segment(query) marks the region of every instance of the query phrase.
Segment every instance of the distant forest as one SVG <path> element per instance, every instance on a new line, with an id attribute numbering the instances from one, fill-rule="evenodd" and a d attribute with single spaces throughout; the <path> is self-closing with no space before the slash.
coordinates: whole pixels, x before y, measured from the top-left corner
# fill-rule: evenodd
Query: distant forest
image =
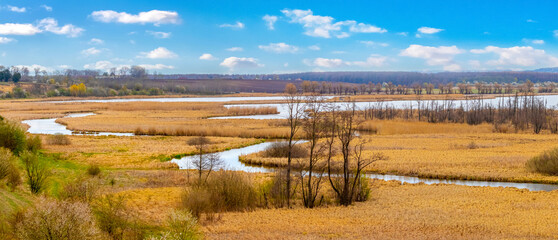
<path id="1" fill-rule="evenodd" d="M 302 80 L 315 81 L 338 82 L 355 83 L 359 84 L 366 83 L 386 83 L 390 82 L 397 85 L 407 85 L 429 83 L 437 84 L 485 82 L 486 83 L 521 83 L 529 80 L 534 83 L 549 82 L 558 82 L 558 73 L 552 72 L 545 72 L 524 71 L 520 72 L 449 72 L 431 73 L 409 72 L 314 72 L 283 74 L 241 74 L 231 75 L 209 74 L 160 75 L 151 77 L 157 79 L 249 79 L 276 80 Z"/>

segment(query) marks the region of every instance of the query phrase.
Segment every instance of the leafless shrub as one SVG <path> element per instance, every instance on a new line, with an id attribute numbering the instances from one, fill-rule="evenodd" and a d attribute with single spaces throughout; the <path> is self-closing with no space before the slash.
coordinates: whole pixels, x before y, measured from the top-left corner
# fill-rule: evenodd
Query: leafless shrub
<path id="1" fill-rule="evenodd" d="M 152 240 L 189 240 L 202 239 L 202 232 L 198 229 L 197 220 L 190 212 L 186 211 L 174 210 L 170 215 L 167 221 L 167 225 L 170 230 L 157 237 L 152 237 L 148 239 Z"/>
<path id="2" fill-rule="evenodd" d="M 91 176 L 96 176 L 100 174 L 101 172 L 101 170 L 99 166 L 97 165 L 92 165 L 87 168 L 87 173 Z"/>
<path id="3" fill-rule="evenodd" d="M 60 198 L 64 200 L 71 201 L 78 201 L 88 203 L 92 202 L 99 188 L 99 184 L 97 180 L 91 179 L 84 179 L 82 178 L 70 183 L 66 184 L 63 188 L 60 194 Z"/>
<path id="4" fill-rule="evenodd" d="M 17 221 L 15 227 L 16 235 L 21 239 L 37 240 L 42 239 L 98 239 L 100 232 L 96 226 L 95 221 L 87 204 L 76 202 L 69 202 L 50 200 L 40 198 L 33 208 L 24 213 L 21 219 Z"/>
<path id="5" fill-rule="evenodd" d="M 106 195 L 96 200 L 92 205 L 93 211 L 96 217 L 99 228 L 113 239 L 142 239 L 144 234 L 144 230 L 138 227 L 136 222 L 134 222 L 134 217 L 127 208 L 125 202 L 125 198 L 122 196 L 118 196 Z"/>

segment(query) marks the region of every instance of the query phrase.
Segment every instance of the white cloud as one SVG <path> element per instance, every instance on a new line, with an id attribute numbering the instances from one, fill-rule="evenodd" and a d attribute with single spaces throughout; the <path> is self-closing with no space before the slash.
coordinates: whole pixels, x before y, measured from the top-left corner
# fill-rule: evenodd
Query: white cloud
<path id="1" fill-rule="evenodd" d="M 274 26 L 275 23 L 278 19 L 278 17 L 276 16 L 265 15 L 262 19 L 265 21 L 267 26 L 269 30 L 273 30 L 275 29 Z"/>
<path id="2" fill-rule="evenodd" d="M 92 12 L 91 16 L 94 20 L 107 23 L 114 22 L 122 23 L 127 24 L 153 24 L 156 26 L 163 24 L 176 24 L 180 23 L 180 19 L 178 13 L 174 11 L 169 11 L 153 10 L 146 12 L 140 12 L 139 14 L 135 15 L 124 12 L 118 12 L 110 10 L 105 10 L 101 11 L 96 11 Z"/>
<path id="3" fill-rule="evenodd" d="M 372 55 L 365 60 L 367 61 L 356 61 L 349 64 L 354 65 L 356 65 L 362 67 L 379 67 L 384 66 L 387 60 L 387 57 L 376 55 Z"/>
<path id="4" fill-rule="evenodd" d="M 14 39 L 5 37 L 0 37 L 0 44 L 4 44 L 9 43 L 15 41 Z"/>
<path id="5" fill-rule="evenodd" d="M 408 32 L 400 32 L 395 34 L 403 36 L 406 36 L 404 37 L 408 36 Z"/>
<path id="6" fill-rule="evenodd" d="M 508 67 L 515 66 L 525 67 L 540 66 L 538 67 L 552 66 L 550 67 L 558 66 L 558 58 L 547 54 L 544 50 L 536 49 L 530 46 L 516 46 L 508 48 L 502 48 L 494 46 L 488 46 L 483 49 L 472 49 L 471 52 L 477 54 L 493 53 L 498 55 L 500 57 L 496 60 L 491 60 L 486 62 L 486 64 L 497 66 L 504 66 Z"/>
<path id="7" fill-rule="evenodd" d="M 233 47 L 226 49 L 227 51 L 234 52 L 238 52 L 243 51 L 243 48 L 239 47 Z"/>
<path id="8" fill-rule="evenodd" d="M 178 55 L 174 53 L 163 47 L 159 47 L 149 52 L 142 52 L 139 57 L 145 58 L 156 59 L 165 59 L 174 58 L 178 57 Z"/>
<path id="9" fill-rule="evenodd" d="M 60 65 L 56 67 L 59 67 L 57 68 L 64 69 L 68 69 L 73 68 L 69 65 Z"/>
<path id="10" fill-rule="evenodd" d="M 170 32 L 159 32 L 151 31 L 147 30 L 149 31 L 145 31 L 149 34 L 155 37 L 155 38 L 166 39 L 164 38 L 168 38 L 172 35 L 171 34 Z"/>
<path id="11" fill-rule="evenodd" d="M 0 24 L 0 35 L 34 35 L 38 33 L 43 32 L 40 29 L 35 26 L 31 24 L 8 23 L 7 23 L 3 23 L 5 24 Z"/>
<path id="12" fill-rule="evenodd" d="M 358 23 L 355 21 L 346 21 L 350 27 L 351 28 L 349 28 L 351 32 L 362 33 L 384 33 L 388 30 L 381 28 L 371 25 L 362 23 Z"/>
<path id="13" fill-rule="evenodd" d="M 537 44 L 540 45 L 545 43 L 544 40 L 536 39 L 535 39 L 531 41 L 533 44 Z"/>
<path id="14" fill-rule="evenodd" d="M 285 16 L 289 18 L 291 23 L 297 23 L 302 25 L 305 30 L 304 34 L 315 37 L 329 38 L 333 35 L 339 38 L 349 37 L 348 33 L 341 31 L 348 26 L 350 32 L 361 33 L 385 33 L 387 30 L 371 25 L 357 22 L 353 20 L 341 21 L 335 21 L 333 17 L 327 16 L 314 15 L 311 10 L 305 10 L 295 9 L 293 10 L 285 9 L 281 11 Z"/>
<path id="15" fill-rule="evenodd" d="M 24 7 L 20 7 L 8 5 L 7 8 L 8 10 L 13 12 L 22 13 L 26 12 L 26 8 Z"/>
<path id="16" fill-rule="evenodd" d="M 217 60 L 217 58 L 213 56 L 214 55 L 207 53 L 202 54 L 199 58 L 201 60 Z"/>
<path id="17" fill-rule="evenodd" d="M 538 22 L 532 19 L 527 19 L 526 22 L 531 23 L 535 23 Z"/>
<path id="18" fill-rule="evenodd" d="M 555 30 L 553 31 L 554 37 L 558 38 L 558 30 Z"/>
<path id="19" fill-rule="evenodd" d="M 418 32 L 424 34 L 434 34 L 445 30 L 443 29 L 441 29 L 429 27 L 421 27 L 417 29 Z"/>
<path id="20" fill-rule="evenodd" d="M 220 63 L 221 66 L 229 68 L 230 70 L 234 70 L 240 68 L 253 68 L 262 67 L 265 65 L 258 63 L 258 59 L 252 58 L 243 58 L 233 57 L 229 57 L 225 59 L 224 60 L 224 61 Z"/>
<path id="21" fill-rule="evenodd" d="M 42 70 L 49 72 L 53 71 L 53 69 L 49 67 L 41 66 L 43 65 L 34 64 L 32 65 L 16 65 L 15 67 L 21 68 L 20 69 L 24 67 L 28 69 L 30 72 L 34 72 L 34 69 L 37 68 L 41 71 L 44 71 Z"/>
<path id="22" fill-rule="evenodd" d="M 271 43 L 268 45 L 259 45 L 258 47 L 263 50 L 265 51 L 277 53 L 296 53 L 299 49 L 298 47 L 286 44 L 287 43 Z"/>
<path id="23" fill-rule="evenodd" d="M 383 43 L 371 41 L 360 41 L 360 43 L 365 44 L 367 46 L 377 46 L 386 47 L 390 45 L 387 43 Z"/>
<path id="24" fill-rule="evenodd" d="M 311 45 L 313 46 L 309 46 L 308 49 L 315 51 L 319 51 L 321 48 L 320 47 L 316 45 Z"/>
<path id="25" fill-rule="evenodd" d="M 155 65 L 149 64 L 141 64 L 137 66 L 139 66 L 144 68 L 148 70 L 157 70 L 170 69 L 174 69 L 174 66 L 161 64 L 153 64 Z"/>
<path id="26" fill-rule="evenodd" d="M 347 64 L 341 59 L 335 59 L 321 58 L 317 58 L 310 62 L 306 62 L 307 65 L 321 67 L 330 68 L 339 67 Z"/>
<path id="27" fill-rule="evenodd" d="M 453 62 L 454 56 L 465 52 L 455 46 L 442 46 L 436 47 L 417 45 L 411 45 L 407 49 L 403 50 L 399 55 L 402 56 L 424 59 L 428 65 L 435 66 L 444 66 L 444 70 L 449 71 L 456 71 L 459 65 L 458 65 Z"/>
<path id="28" fill-rule="evenodd" d="M 107 60 L 103 61 L 97 61 L 96 63 L 92 64 L 85 64 L 83 67 L 83 68 L 88 69 L 103 70 L 107 70 L 113 67 L 115 67 L 115 65 L 109 61 L 105 61 Z"/>
<path id="29" fill-rule="evenodd" d="M 238 21 L 234 24 L 223 24 L 219 25 L 219 27 L 224 28 L 241 29 L 243 29 L 245 27 L 244 23 L 243 23 L 239 21 Z"/>
<path id="30" fill-rule="evenodd" d="M 61 35 L 66 35 L 69 37 L 76 37 L 80 35 L 84 30 L 84 29 L 75 26 L 71 24 L 67 24 L 63 26 L 58 26 L 58 23 L 55 19 L 51 18 L 45 18 L 40 21 L 38 26 L 45 31 L 46 31 Z"/>
<path id="31" fill-rule="evenodd" d="M 85 56 L 91 56 L 96 55 L 102 52 L 98 49 L 94 47 L 92 47 L 81 51 L 81 54 Z"/>
<path id="32" fill-rule="evenodd" d="M 44 4 L 40 6 L 46 10 L 46 11 L 50 12 L 54 9 L 50 6 L 46 5 L 45 6 Z"/>
<path id="33" fill-rule="evenodd" d="M 335 58 L 332 59 L 328 58 L 316 58 L 312 61 L 308 60 L 303 61 L 306 65 L 324 68 L 336 68 L 350 66 L 357 66 L 363 68 L 379 67 L 384 66 L 388 58 L 384 56 L 376 55 L 371 55 L 364 61 L 346 61 L 341 59 Z"/>
<path id="34" fill-rule="evenodd" d="M 91 45 L 100 45 L 104 44 L 104 41 L 100 39 L 94 38 L 92 38 L 88 43 Z"/>

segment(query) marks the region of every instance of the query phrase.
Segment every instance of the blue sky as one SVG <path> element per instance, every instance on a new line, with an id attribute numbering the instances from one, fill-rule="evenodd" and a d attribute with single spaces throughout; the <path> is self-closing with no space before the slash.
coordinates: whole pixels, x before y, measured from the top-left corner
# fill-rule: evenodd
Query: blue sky
<path id="1" fill-rule="evenodd" d="M 519 70 L 558 66 L 558 19 L 556 15 L 558 1 L 410 1 L 241 1 L 187 1 L 183 0 L 135 1 L 106 0 L 86 1 L 64 0 L 50 1 L 19 0 L 15 1 L 0 1 L 0 64 L 35 67 L 53 71 L 67 68 L 107 70 L 133 65 L 141 65 L 152 71 L 167 73 L 282 73 L 312 71 L 456 71 Z"/>

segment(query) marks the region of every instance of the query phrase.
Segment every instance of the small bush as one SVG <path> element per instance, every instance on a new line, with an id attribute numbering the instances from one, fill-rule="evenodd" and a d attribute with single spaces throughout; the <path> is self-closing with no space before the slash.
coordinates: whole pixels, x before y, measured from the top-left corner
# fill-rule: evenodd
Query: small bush
<path id="1" fill-rule="evenodd" d="M 467 145 L 468 150 L 469 149 L 478 149 L 479 147 L 480 146 L 473 141 L 471 142 Z"/>
<path id="2" fill-rule="evenodd" d="M 68 136 L 62 134 L 56 133 L 58 134 L 50 135 L 48 136 L 46 140 L 47 144 L 50 145 L 71 145 L 71 142 Z"/>
<path id="3" fill-rule="evenodd" d="M 198 217 L 204 214 L 210 215 L 214 213 L 218 213 L 228 211 L 242 211 L 254 209 L 258 204 L 258 199 L 257 192 L 250 179 L 241 173 L 230 171 L 219 171 L 212 175 L 204 185 L 193 186 L 185 191 L 182 197 L 182 206 Z"/>
<path id="4" fill-rule="evenodd" d="M 544 152 L 540 155 L 532 158 L 526 164 L 527 169 L 531 171 L 551 175 L 558 175 L 558 148 L 554 148 L 554 149 Z"/>
<path id="5" fill-rule="evenodd" d="M 40 137 L 38 136 L 31 136 L 27 138 L 26 143 L 27 150 L 31 152 L 37 153 L 42 147 L 42 142 Z"/>
<path id="6" fill-rule="evenodd" d="M 277 208 L 281 208 L 286 206 L 287 200 L 286 191 L 286 180 L 287 178 L 285 169 L 279 169 L 275 174 L 273 178 L 267 181 L 260 185 L 259 190 L 259 195 L 262 199 L 262 204 L 267 207 L 271 205 L 272 206 Z"/>
<path id="7" fill-rule="evenodd" d="M 287 158 L 288 156 L 288 143 L 284 142 L 277 142 L 272 144 L 263 151 L 263 155 L 266 157 L 277 158 Z M 303 158 L 308 156 L 308 153 L 306 149 L 299 144 L 294 144 L 292 150 L 291 157 L 294 158 Z"/>
<path id="8" fill-rule="evenodd" d="M 126 207 L 125 198 L 122 196 L 114 196 L 108 195 L 99 199 L 93 203 L 93 211 L 96 217 L 99 228 L 113 239 L 143 239 L 144 232 L 133 221 L 134 218 Z"/>
<path id="9" fill-rule="evenodd" d="M 0 121 L 0 146 L 11 150 L 14 155 L 18 155 L 27 148 L 26 139 L 25 130 L 21 128 L 19 124 L 12 122 L 7 121 L 3 120 L 5 121 Z"/>
<path id="10" fill-rule="evenodd" d="M 90 210 L 86 203 L 74 203 L 49 200 L 41 198 L 35 205 L 34 208 L 24 213 L 22 217 L 16 222 L 15 227 L 16 235 L 21 239 L 28 239 L 32 240 L 39 239 L 98 239 L 100 235 Z"/>
<path id="11" fill-rule="evenodd" d="M 9 176 L 10 173 L 14 167 L 13 165 L 14 163 L 14 157 L 10 150 L 9 150 L 5 148 L 0 148 L 0 180 L 1 180 Z"/>
<path id="12" fill-rule="evenodd" d="M 12 191 L 18 186 L 22 183 L 20 171 L 14 166 L 12 166 L 12 167 L 7 178 L 7 184 L 10 188 Z"/>
<path id="13" fill-rule="evenodd" d="M 364 174 L 363 174 L 358 181 L 356 188 L 355 197 L 355 201 L 358 202 L 364 202 L 368 200 L 370 196 L 371 192 L 371 189 L 369 185 L 369 178 L 368 180 Z"/>
<path id="14" fill-rule="evenodd" d="M 78 179 L 77 181 L 70 183 L 66 184 L 60 194 L 60 198 L 64 200 L 71 201 L 77 201 L 89 203 L 93 200 L 99 188 L 99 183 L 94 180 Z"/>
<path id="15" fill-rule="evenodd" d="M 95 165 L 92 165 L 88 167 L 87 172 L 90 176 L 96 176 L 100 174 L 101 172 L 101 168 L 100 170 L 99 166 Z"/>
<path id="16" fill-rule="evenodd" d="M 184 211 L 173 211 L 170 215 L 167 221 L 167 225 L 170 230 L 167 235 L 166 233 L 165 239 L 187 240 L 194 239 L 201 239 L 202 235 L 199 229 L 198 230 L 197 220 L 190 212 Z"/>
<path id="17" fill-rule="evenodd" d="M 29 186 L 32 193 L 36 194 L 41 192 L 46 187 L 47 179 L 49 175 L 49 171 L 46 166 L 44 162 L 40 159 L 36 153 L 28 152 L 30 151 L 26 151 L 21 154 L 21 159 L 23 163 Z"/>

